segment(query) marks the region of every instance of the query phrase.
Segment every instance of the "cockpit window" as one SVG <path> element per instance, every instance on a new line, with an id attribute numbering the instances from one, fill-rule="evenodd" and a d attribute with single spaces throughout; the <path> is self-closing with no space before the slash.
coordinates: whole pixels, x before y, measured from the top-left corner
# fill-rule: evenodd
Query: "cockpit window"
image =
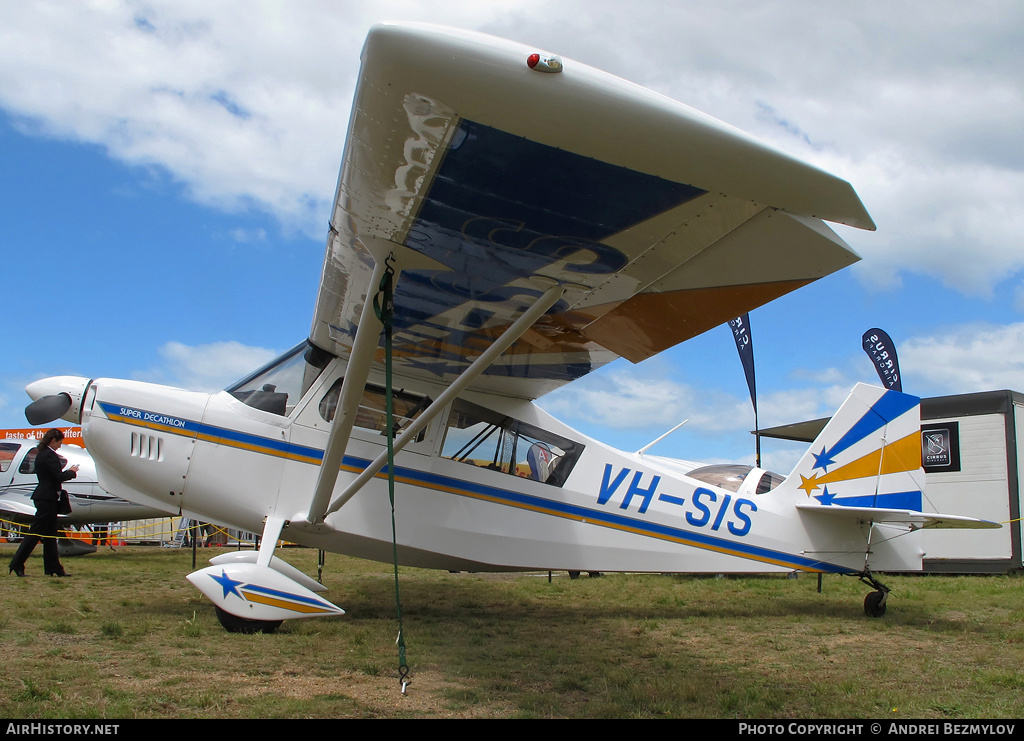
<path id="1" fill-rule="evenodd" d="M 585 446 L 540 428 L 459 399 L 452 406 L 442 456 L 450 459 L 557 486 L 564 484 Z"/>
<path id="2" fill-rule="evenodd" d="M 233 396 L 251 407 L 282 416 L 287 416 L 323 371 L 332 358 L 330 354 L 304 342 L 225 390 Z"/>

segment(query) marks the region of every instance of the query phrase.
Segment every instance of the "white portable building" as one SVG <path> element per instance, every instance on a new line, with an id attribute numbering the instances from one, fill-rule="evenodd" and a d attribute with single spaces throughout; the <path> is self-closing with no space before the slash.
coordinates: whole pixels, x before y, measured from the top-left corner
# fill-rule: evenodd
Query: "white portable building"
<path id="1" fill-rule="evenodd" d="M 931 573 L 1005 573 L 1022 567 L 1021 482 L 1020 468 L 1021 446 L 1024 442 L 1024 394 L 1003 390 L 921 399 L 922 453 L 926 474 L 925 507 L 934 511 L 965 515 L 1004 523 L 1000 530 L 930 530 L 923 533 L 925 554 L 923 569 Z"/>

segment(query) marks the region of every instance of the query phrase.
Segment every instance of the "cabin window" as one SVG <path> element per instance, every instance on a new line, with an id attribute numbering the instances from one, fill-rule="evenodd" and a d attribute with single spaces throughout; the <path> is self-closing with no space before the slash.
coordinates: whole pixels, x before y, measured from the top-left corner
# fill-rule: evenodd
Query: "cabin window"
<path id="1" fill-rule="evenodd" d="M 34 446 L 31 450 L 29 450 L 20 465 L 18 470 L 19 474 L 35 474 L 35 461 L 39 448 Z M 68 460 L 63 456 L 58 453 L 57 457 L 60 463 L 62 469 L 67 466 Z"/>
<path id="2" fill-rule="evenodd" d="M 227 388 L 227 392 L 250 407 L 282 416 L 288 416 L 327 366 L 333 356 L 307 343 L 302 343 L 235 384 Z"/>
<path id="3" fill-rule="evenodd" d="M 29 450 L 19 466 L 18 472 L 21 474 L 35 474 L 35 459 L 39 448 L 34 446 L 31 450 Z M 58 454 L 58 458 L 61 462 L 62 469 L 63 468 L 67 460 Z"/>
<path id="4" fill-rule="evenodd" d="M 0 443 L 0 472 L 6 472 L 10 467 L 16 455 L 22 446 L 17 443 Z"/>
<path id="5" fill-rule="evenodd" d="M 379 432 L 383 435 L 387 428 L 385 388 L 368 383 L 364 388 L 354 423 L 355 427 Z M 413 422 L 431 402 L 430 398 L 399 389 L 392 392 L 394 437 Z M 344 378 L 339 378 L 321 400 L 319 406 L 320 415 L 326 421 L 331 422 L 335 415 Z M 422 441 L 427 430 L 422 430 L 414 442 Z"/>
<path id="6" fill-rule="evenodd" d="M 583 450 L 584 445 L 529 424 L 484 408 L 461 399 L 454 403 L 449 418 L 442 456 L 457 461 L 557 486 L 563 486 Z"/>
<path id="7" fill-rule="evenodd" d="M 783 482 L 786 478 L 781 475 L 770 471 L 764 471 L 755 490 L 755 494 L 762 494 L 767 493 Z"/>

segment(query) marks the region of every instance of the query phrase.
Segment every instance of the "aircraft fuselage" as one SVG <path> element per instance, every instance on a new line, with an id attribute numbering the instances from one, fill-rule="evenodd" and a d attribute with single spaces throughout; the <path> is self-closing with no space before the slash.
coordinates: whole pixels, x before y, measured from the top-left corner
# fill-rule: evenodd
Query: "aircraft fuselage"
<path id="1" fill-rule="evenodd" d="M 561 569 L 599 571 L 716 572 L 815 571 L 856 573 L 864 569 L 867 526 L 856 523 L 823 523 L 799 515 L 789 495 L 753 492 L 753 479 L 731 491 L 687 476 L 674 461 L 613 450 L 563 425 L 528 401 L 469 391 L 429 424 L 423 434 L 396 457 L 396 511 L 400 561 L 409 565 L 447 569 L 500 570 Z M 331 394 L 344 374 L 344 361 L 334 360 L 305 388 L 299 401 L 256 376 L 258 391 L 281 402 L 280 410 L 266 411 L 276 403 L 257 402 L 249 390 L 204 394 L 137 382 L 100 379 L 92 381 L 82 404 L 82 429 L 104 488 L 140 503 L 177 508 L 198 518 L 258 533 L 267 517 L 276 514 L 294 522 L 281 536 L 288 541 L 375 560 L 391 560 L 391 525 L 386 471 L 380 473 L 323 524 L 304 520 L 330 429 Z M 339 493 L 386 445 L 382 412 L 371 376 L 334 492 Z M 415 410 L 418 397 L 435 398 L 444 387 L 396 377 L 406 410 Z M 872 568 L 914 568 L 913 560 L 883 547 L 872 554 Z"/>

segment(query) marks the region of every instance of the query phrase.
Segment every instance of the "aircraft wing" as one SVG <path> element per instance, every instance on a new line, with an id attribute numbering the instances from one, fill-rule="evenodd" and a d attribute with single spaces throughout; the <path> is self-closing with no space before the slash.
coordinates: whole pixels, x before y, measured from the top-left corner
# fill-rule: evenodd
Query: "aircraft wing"
<path id="1" fill-rule="evenodd" d="M 910 510 L 845 506 L 824 506 L 816 504 L 799 504 L 796 508 L 802 512 L 817 513 L 826 516 L 839 517 L 882 524 L 903 525 L 915 529 L 1000 529 L 1001 525 L 994 522 L 963 516 L 941 514 Z"/>
<path id="2" fill-rule="evenodd" d="M 424 25 L 383 24 L 373 28 L 365 44 L 310 338 L 314 344 L 343 357 L 350 351 L 374 264 L 394 252 L 402 269 L 395 290 L 395 363 L 402 374 L 443 382 L 451 380 L 542 293 L 556 283 L 567 289 L 562 299 L 475 382 L 473 387 L 533 399 L 618 357 L 637 362 L 860 259 L 822 220 L 874 229 L 870 218 L 850 184 L 764 145 L 737 130 L 670 99 L 568 59 L 552 59 L 540 50 L 484 35 Z M 527 61 L 533 53 L 541 60 L 535 69 Z"/>

